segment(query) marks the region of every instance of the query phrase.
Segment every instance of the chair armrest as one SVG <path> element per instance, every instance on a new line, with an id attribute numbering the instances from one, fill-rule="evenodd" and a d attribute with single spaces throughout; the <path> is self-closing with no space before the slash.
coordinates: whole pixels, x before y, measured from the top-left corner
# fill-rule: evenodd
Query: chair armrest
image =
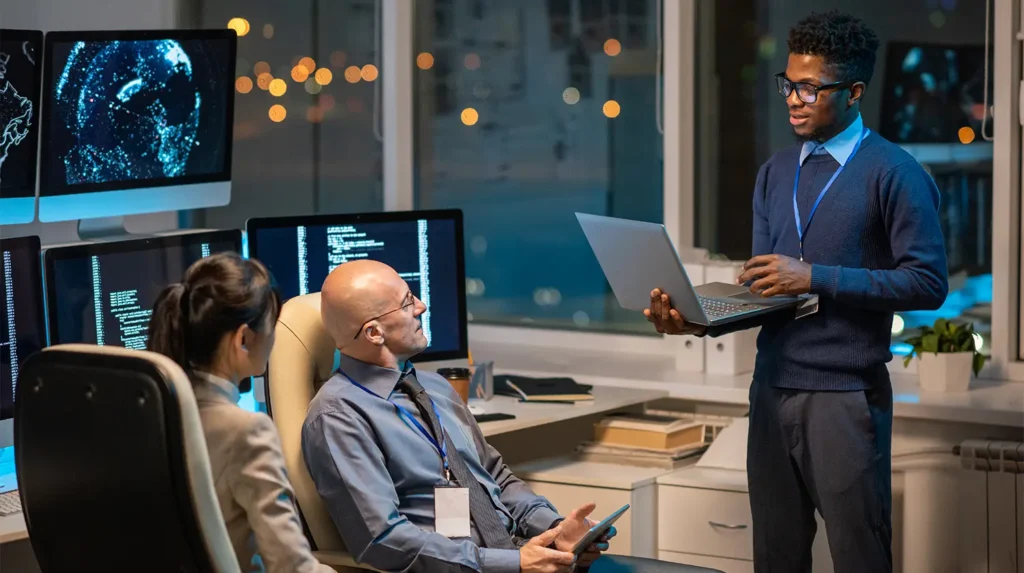
<path id="1" fill-rule="evenodd" d="M 379 571 L 368 566 L 356 563 L 350 554 L 338 551 L 314 551 L 313 554 L 320 563 L 330 566 L 340 573 L 354 573 L 368 571 Z"/>

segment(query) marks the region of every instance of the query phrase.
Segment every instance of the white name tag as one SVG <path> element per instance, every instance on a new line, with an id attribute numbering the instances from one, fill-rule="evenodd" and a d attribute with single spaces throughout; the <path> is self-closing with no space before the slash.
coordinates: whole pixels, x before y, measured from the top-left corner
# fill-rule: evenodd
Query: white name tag
<path id="1" fill-rule="evenodd" d="M 470 519 L 469 489 L 462 487 L 435 487 L 435 532 L 450 538 L 471 538 Z"/>

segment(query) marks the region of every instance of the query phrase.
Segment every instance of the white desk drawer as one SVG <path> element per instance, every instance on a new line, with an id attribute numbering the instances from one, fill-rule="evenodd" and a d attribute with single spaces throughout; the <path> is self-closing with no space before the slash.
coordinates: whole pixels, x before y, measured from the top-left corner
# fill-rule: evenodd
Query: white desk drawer
<path id="1" fill-rule="evenodd" d="M 597 506 L 591 518 L 598 521 L 624 505 L 631 502 L 631 492 L 627 491 L 540 482 L 526 481 L 527 485 L 538 495 L 546 498 L 564 514 L 586 503 L 594 502 Z M 632 510 L 615 523 L 617 534 L 610 544 L 609 554 L 647 556 L 642 554 L 634 554 L 632 518 L 636 513 Z"/>
<path id="2" fill-rule="evenodd" d="M 754 573 L 753 563 L 750 561 L 690 554 L 672 552 L 670 551 L 659 551 L 659 559 L 664 561 L 699 567 L 705 567 L 721 571 L 724 573 Z"/>
<path id="3" fill-rule="evenodd" d="M 742 493 L 703 489 L 667 486 L 659 486 L 659 550 L 715 556 L 746 560 L 753 560 L 752 519 L 747 495 Z"/>

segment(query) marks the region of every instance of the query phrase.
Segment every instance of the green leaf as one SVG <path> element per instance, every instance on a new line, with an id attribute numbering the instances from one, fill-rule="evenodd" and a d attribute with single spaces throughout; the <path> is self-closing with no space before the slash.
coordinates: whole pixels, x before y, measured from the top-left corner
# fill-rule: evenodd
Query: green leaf
<path id="1" fill-rule="evenodd" d="M 975 353 L 973 360 L 973 369 L 975 377 L 979 375 L 982 368 L 987 359 L 986 356 L 979 353 Z"/>
<path id="2" fill-rule="evenodd" d="M 935 321 L 934 326 L 934 331 L 939 334 L 945 334 L 948 330 L 949 324 L 948 320 L 939 318 Z"/>
<path id="3" fill-rule="evenodd" d="M 929 334 L 922 337 L 922 341 L 921 346 L 923 351 L 927 352 L 936 353 L 939 351 L 939 336 L 936 334 Z"/>
<path id="4" fill-rule="evenodd" d="M 906 355 L 903 362 L 904 362 L 904 366 L 905 368 L 909 366 L 914 357 L 913 353 Z"/>
<path id="5" fill-rule="evenodd" d="M 960 351 L 975 351 L 975 342 L 973 336 L 969 336 L 964 340 L 960 344 L 960 348 L 959 346 Z"/>

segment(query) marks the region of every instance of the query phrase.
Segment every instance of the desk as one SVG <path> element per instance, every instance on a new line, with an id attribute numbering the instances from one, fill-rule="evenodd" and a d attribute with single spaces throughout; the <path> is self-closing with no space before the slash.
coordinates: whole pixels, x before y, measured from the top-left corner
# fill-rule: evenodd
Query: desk
<path id="1" fill-rule="evenodd" d="M 959 518 L 957 506 L 988 507 L 984 487 L 964 481 L 958 459 L 951 454 L 953 446 L 967 439 L 1001 439 L 1018 442 L 1024 428 L 1024 383 L 976 380 L 967 392 L 950 394 L 921 391 L 917 376 L 904 374 L 899 366 L 891 369 L 894 394 L 893 463 L 893 554 L 896 571 L 946 571 L 970 570 L 966 567 L 958 568 L 958 560 L 965 552 L 949 541 L 961 538 L 962 529 L 973 525 Z M 495 372 L 532 376 L 568 376 L 599 388 L 616 387 L 633 391 L 654 390 L 666 391 L 674 409 L 741 415 L 747 410 L 751 375 L 717 376 L 677 370 L 672 356 L 626 354 L 512 345 L 474 344 L 473 353 L 478 360 L 495 361 Z M 933 518 L 936 514 L 947 517 L 942 522 Z"/>

